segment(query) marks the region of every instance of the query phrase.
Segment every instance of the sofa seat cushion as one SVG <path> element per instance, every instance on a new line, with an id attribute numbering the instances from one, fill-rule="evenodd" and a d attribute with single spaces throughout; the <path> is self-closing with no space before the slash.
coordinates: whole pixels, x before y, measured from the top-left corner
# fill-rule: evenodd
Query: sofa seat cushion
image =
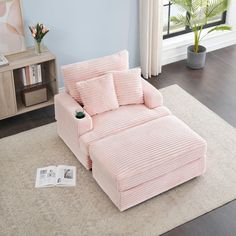
<path id="1" fill-rule="evenodd" d="M 90 144 L 95 141 L 127 129 L 144 123 L 149 121 L 155 119 L 168 115 L 170 115 L 170 111 L 166 107 L 162 106 L 154 109 L 150 109 L 146 107 L 146 106 L 142 104 L 132 105 L 120 106 L 118 109 L 96 115 L 92 117 L 93 123 L 93 129 L 80 137 L 79 140 L 79 144 L 81 149 L 85 154 L 89 154 L 88 149 Z"/>
<path id="2" fill-rule="evenodd" d="M 107 181 L 111 182 L 109 185 L 115 187 L 119 191 L 125 191 L 164 175 L 201 158 L 205 158 L 206 152 L 206 142 L 197 134 L 193 131 L 184 123 L 171 114 L 170 116 L 166 116 L 129 129 L 112 136 L 102 139 L 90 145 L 89 151 L 93 166 L 98 166 L 99 170 L 107 176 Z"/>

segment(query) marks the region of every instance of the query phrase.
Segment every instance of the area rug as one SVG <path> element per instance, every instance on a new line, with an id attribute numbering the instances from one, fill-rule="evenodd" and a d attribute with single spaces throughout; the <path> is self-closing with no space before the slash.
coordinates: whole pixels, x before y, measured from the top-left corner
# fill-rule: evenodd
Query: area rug
<path id="1" fill-rule="evenodd" d="M 91 171 L 85 170 L 58 136 L 56 132 L 56 124 L 54 123 L 12 136 L 0 140 L 0 229 L 1 235 L 70 235 L 74 236 L 94 235 L 98 236 L 115 235 L 159 235 L 175 227 L 193 219 L 236 198 L 236 133 L 235 129 L 175 84 L 162 90 L 165 104 L 179 117 L 203 137 L 208 142 L 207 165 L 207 171 L 204 176 L 197 178 L 149 200 L 124 212 L 119 212 L 93 179 Z M 65 188 L 58 187 L 39 189 L 34 189 L 36 169 L 43 166 L 60 164 L 73 165 L 77 166 L 77 187 Z"/>

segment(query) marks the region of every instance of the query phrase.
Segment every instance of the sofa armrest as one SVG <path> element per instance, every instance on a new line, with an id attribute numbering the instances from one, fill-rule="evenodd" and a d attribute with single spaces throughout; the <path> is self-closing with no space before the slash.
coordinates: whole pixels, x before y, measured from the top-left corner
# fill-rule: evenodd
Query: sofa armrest
<path id="1" fill-rule="evenodd" d="M 144 103 L 148 108 L 152 109 L 163 105 L 163 97 L 161 93 L 153 86 L 148 82 L 146 80 L 142 79 L 142 83 L 144 96 Z"/>
<path id="2" fill-rule="evenodd" d="M 76 130 L 78 130 L 75 132 L 78 132 L 78 136 L 80 136 L 85 133 L 93 129 L 93 124 L 92 119 L 89 114 L 85 112 L 85 117 L 82 119 L 77 119 L 75 116 L 75 112 L 76 110 L 80 110 L 82 111 L 83 109 L 78 102 L 73 99 L 68 93 L 64 92 L 59 94 L 55 95 L 55 118 L 56 120 L 61 122 L 65 129 L 67 129 L 71 131 L 72 132 Z"/>

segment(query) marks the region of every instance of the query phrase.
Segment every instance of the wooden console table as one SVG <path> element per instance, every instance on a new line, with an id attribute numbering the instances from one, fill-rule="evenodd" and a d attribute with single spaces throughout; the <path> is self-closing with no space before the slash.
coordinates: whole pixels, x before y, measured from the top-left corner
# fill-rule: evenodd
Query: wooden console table
<path id="1" fill-rule="evenodd" d="M 3 119 L 37 109 L 51 105 L 54 103 L 54 95 L 58 93 L 58 88 L 56 70 L 56 58 L 50 51 L 46 50 L 39 55 L 35 55 L 34 49 L 28 49 L 24 52 L 15 54 L 7 56 L 6 57 L 10 64 L 5 66 L 0 67 L 0 120 Z M 22 89 L 21 74 L 21 68 L 35 64 L 41 64 L 42 83 L 47 89 L 48 97 L 48 101 L 38 104 L 27 107 L 23 105 L 21 94 Z"/>

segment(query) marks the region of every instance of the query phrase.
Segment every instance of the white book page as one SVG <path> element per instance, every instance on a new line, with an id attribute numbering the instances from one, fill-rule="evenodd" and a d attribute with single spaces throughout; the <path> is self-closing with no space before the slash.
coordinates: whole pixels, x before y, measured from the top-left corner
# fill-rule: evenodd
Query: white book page
<path id="1" fill-rule="evenodd" d="M 57 168 L 57 181 L 56 185 L 59 186 L 75 186 L 76 184 L 76 167 L 74 166 L 59 165 Z"/>
<path id="2" fill-rule="evenodd" d="M 21 69 L 22 75 L 23 85 L 26 86 L 27 84 L 26 77 L 26 73 L 25 68 L 23 68 Z"/>
<path id="3" fill-rule="evenodd" d="M 55 185 L 56 183 L 56 179 L 57 167 L 55 166 L 49 166 L 47 167 L 39 168 L 37 169 L 36 182 L 35 186 L 36 188 L 45 187 L 51 187 Z"/>
<path id="4" fill-rule="evenodd" d="M 41 66 L 39 63 L 37 66 L 38 72 L 37 70 L 38 74 L 38 82 L 41 83 L 42 81 L 41 67 Z"/>
<path id="5" fill-rule="evenodd" d="M 30 85 L 34 84 L 33 83 L 33 67 L 31 64 L 29 67 L 30 76 L 29 80 L 30 78 Z"/>

